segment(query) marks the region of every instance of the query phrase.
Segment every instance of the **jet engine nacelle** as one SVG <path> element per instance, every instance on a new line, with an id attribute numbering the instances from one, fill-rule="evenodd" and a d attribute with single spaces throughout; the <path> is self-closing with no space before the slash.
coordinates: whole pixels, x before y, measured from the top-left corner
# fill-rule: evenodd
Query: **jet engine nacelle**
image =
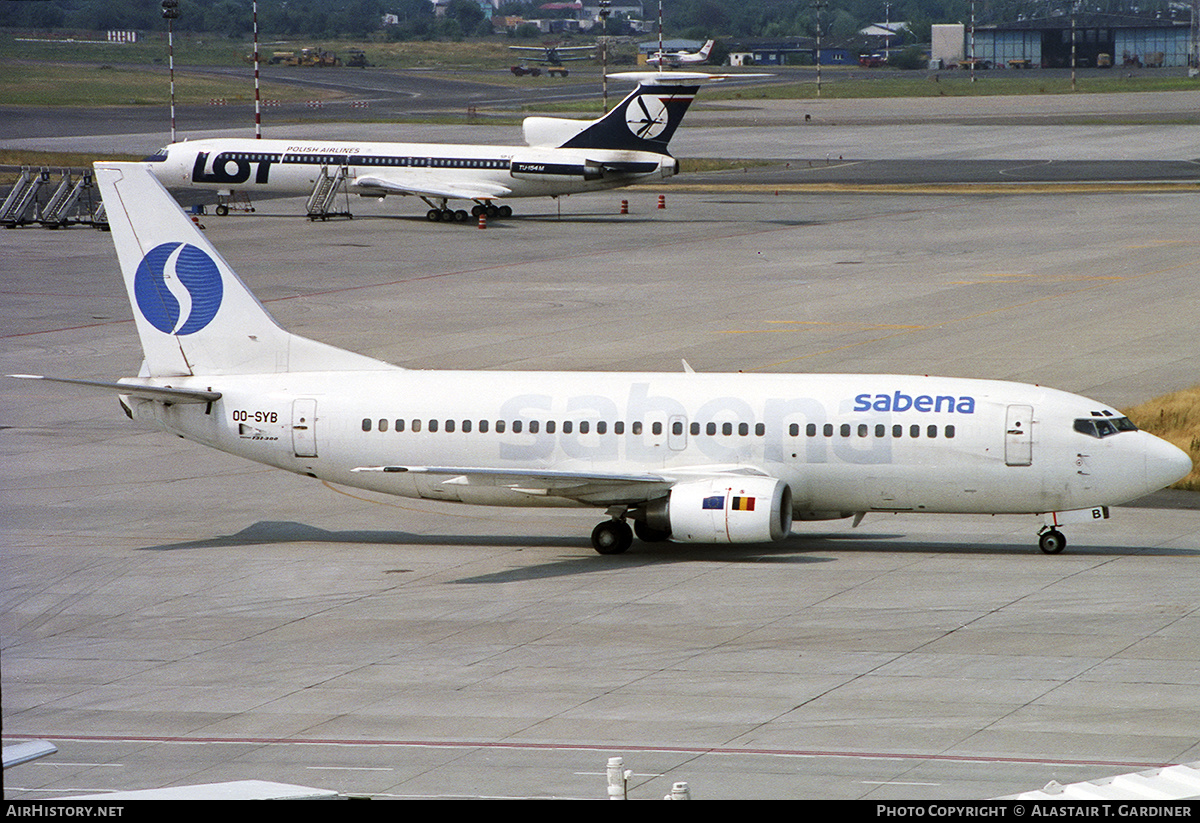
<path id="1" fill-rule="evenodd" d="M 597 180 L 603 177 L 605 172 L 604 167 L 598 161 L 584 160 L 573 162 L 564 162 L 561 152 L 551 151 L 543 152 L 533 150 L 514 153 L 510 163 L 510 173 L 513 178 L 529 180 L 541 180 L 568 177 L 581 177 L 585 180 Z"/>
<path id="2" fill-rule="evenodd" d="M 648 518 L 647 525 L 659 529 L 668 524 L 672 541 L 691 543 L 749 543 L 781 540 L 790 533 L 792 518 L 792 497 L 790 487 L 780 479 L 764 477 L 716 478 L 682 483 L 673 487 L 664 507 L 659 507 L 654 518 Z"/>

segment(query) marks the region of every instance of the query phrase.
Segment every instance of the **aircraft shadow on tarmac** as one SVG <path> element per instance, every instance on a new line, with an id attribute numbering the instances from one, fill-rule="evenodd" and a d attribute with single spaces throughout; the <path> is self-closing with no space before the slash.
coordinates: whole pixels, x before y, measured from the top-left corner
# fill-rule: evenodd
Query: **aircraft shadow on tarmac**
<path id="1" fill-rule="evenodd" d="M 497 535 L 424 535 L 399 531 L 359 530 L 330 531 L 294 521 L 259 521 L 236 533 L 182 542 L 143 547 L 142 551 L 166 551 L 296 543 L 323 543 L 409 546 L 436 545 L 461 545 L 531 547 L 566 547 L 577 543 L 581 546 L 587 545 L 586 541 L 565 541 L 560 537 L 541 537 Z"/>
<path id="2" fill-rule="evenodd" d="M 1032 540 L 1028 543 L 974 544 L 959 542 L 904 541 L 909 536 L 899 533 L 855 534 L 793 534 L 789 539 L 776 543 L 725 545 L 636 544 L 629 554 L 617 557 L 592 554 L 587 539 L 560 536 L 416 534 L 397 530 L 354 530 L 332 531 L 293 521 L 259 521 L 236 533 L 197 540 L 143 547 L 142 551 L 171 551 L 298 543 L 360 544 L 405 547 L 434 546 L 474 546 L 578 550 L 579 555 L 454 581 L 460 583 L 496 583 L 540 579 L 626 567 L 640 567 L 648 564 L 699 562 L 778 564 L 834 562 L 837 556 L 813 556 L 820 552 L 839 553 L 878 552 L 914 554 L 1027 555 L 1036 551 Z M 1135 554 L 1198 556 L 1195 550 L 1152 547 L 1083 545 L 1070 547 L 1069 554 L 1092 556 L 1121 556 Z"/>

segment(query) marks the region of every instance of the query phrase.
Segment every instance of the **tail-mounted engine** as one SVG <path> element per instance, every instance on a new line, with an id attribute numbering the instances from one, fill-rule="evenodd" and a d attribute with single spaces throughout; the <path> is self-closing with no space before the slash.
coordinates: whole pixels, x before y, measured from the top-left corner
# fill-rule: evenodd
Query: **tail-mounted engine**
<path id="1" fill-rule="evenodd" d="M 588 160 L 573 160 L 565 159 L 562 152 L 533 150 L 515 153 L 510 162 L 510 174 L 516 179 L 534 180 L 567 177 L 577 177 L 587 180 L 599 180 L 605 175 L 605 169 L 601 163 Z"/>
<path id="2" fill-rule="evenodd" d="M 668 177 L 678 172 L 678 160 L 668 155 L 624 153 L 623 159 L 610 158 L 602 160 L 583 158 L 556 150 L 543 151 L 532 149 L 516 151 L 510 161 L 510 173 L 512 177 L 524 180 L 543 180 L 573 177 L 592 182 L 610 178 L 615 182 L 646 176 Z"/>

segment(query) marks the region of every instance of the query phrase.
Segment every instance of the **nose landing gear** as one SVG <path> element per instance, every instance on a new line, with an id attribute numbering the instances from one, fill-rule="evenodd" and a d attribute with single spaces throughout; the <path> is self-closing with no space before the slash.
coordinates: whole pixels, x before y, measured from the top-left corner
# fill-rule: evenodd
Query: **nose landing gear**
<path id="1" fill-rule="evenodd" d="M 1046 526 L 1039 533 L 1039 547 L 1042 552 L 1046 554 L 1057 554 L 1062 553 L 1066 546 L 1066 539 L 1063 533 L 1054 528 Z"/>

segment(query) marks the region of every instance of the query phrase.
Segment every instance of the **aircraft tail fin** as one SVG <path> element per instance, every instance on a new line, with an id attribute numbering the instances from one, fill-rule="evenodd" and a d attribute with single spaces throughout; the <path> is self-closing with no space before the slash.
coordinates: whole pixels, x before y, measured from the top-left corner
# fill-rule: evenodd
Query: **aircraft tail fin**
<path id="1" fill-rule="evenodd" d="M 702 82 L 715 78 L 711 75 L 682 72 L 632 73 L 611 75 L 639 80 L 638 87 L 606 115 L 594 121 L 562 144 L 560 148 L 604 149 L 645 151 L 668 155 L 667 145 L 681 122 Z"/>
<path id="2" fill-rule="evenodd" d="M 397 367 L 294 335 L 282 329 L 183 210 L 142 163 L 95 163 L 96 175 L 146 360 L 143 372 L 153 376 L 244 374 L 343 369 L 376 369 Z"/>

